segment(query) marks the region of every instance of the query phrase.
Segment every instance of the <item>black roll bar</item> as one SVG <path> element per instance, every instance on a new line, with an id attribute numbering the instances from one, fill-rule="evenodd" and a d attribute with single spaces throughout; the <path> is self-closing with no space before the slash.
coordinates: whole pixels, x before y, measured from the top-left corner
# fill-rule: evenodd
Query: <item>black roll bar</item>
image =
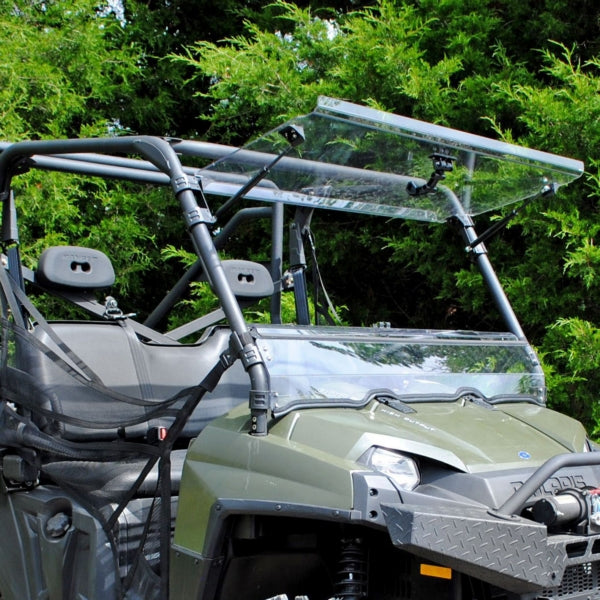
<path id="1" fill-rule="evenodd" d="M 472 245 L 469 250 L 490 292 L 498 310 L 504 321 L 509 331 L 516 335 L 520 340 L 525 340 L 526 336 L 508 299 L 488 256 L 487 250 L 482 242 L 474 243 L 479 239 L 472 218 L 468 215 L 461 202 L 449 189 L 446 195 L 451 201 L 454 208 L 455 218 L 461 228 L 461 233 L 468 247 Z"/>

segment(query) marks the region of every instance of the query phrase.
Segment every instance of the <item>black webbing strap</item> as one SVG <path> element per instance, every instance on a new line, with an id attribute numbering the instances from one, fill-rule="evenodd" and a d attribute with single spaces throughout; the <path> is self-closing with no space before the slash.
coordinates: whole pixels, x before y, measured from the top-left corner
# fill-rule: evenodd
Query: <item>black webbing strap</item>
<path id="1" fill-rule="evenodd" d="M 16 377 L 28 375 L 11 367 L 5 367 L 5 380 L 1 384 L 3 398 L 51 420 L 87 429 L 107 430 L 131 427 L 151 420 L 163 418 L 175 418 L 180 411 L 172 405 L 182 400 L 193 387 L 181 391 L 168 399 L 157 402 L 138 401 L 133 397 L 131 404 L 135 406 L 151 407 L 138 416 L 125 420 L 121 418 L 115 421 L 95 419 L 91 421 L 70 415 L 40 406 L 39 395 L 43 394 L 43 390 L 34 390 L 38 394 L 38 398 L 26 394 L 24 388 L 10 387 Z M 121 400 L 109 389 L 105 387 L 103 395 L 112 399 Z"/>
<path id="2" fill-rule="evenodd" d="M 10 300 L 11 292 L 21 305 L 37 323 L 37 325 L 68 358 L 89 380 L 99 384 L 103 384 L 100 379 L 60 338 L 50 326 L 43 316 L 32 303 L 27 296 L 16 284 L 12 284 L 4 269 L 0 268 L 0 282 L 5 294 Z"/>
<path id="3" fill-rule="evenodd" d="M 192 413 L 205 394 L 214 390 L 224 372 L 234 363 L 222 357 L 190 395 L 179 412 L 175 420 L 169 428 L 166 437 L 159 445 L 160 455 L 150 457 L 147 463 L 130 489 L 121 501 L 105 524 L 106 530 L 109 535 L 127 505 L 131 501 L 158 460 L 159 464 L 159 475 L 158 480 L 160 487 L 159 491 L 161 500 L 160 535 L 161 600 L 168 600 L 169 592 L 169 573 L 170 561 L 169 552 L 171 529 L 171 461 L 170 456 L 174 444 Z M 133 563 L 122 590 L 125 595 L 134 577 L 138 562 L 143 552 L 145 537 L 141 539 Z M 150 528 L 147 521 L 144 531 L 146 535 Z M 147 518 L 152 519 L 152 509 Z"/>
<path id="4" fill-rule="evenodd" d="M 204 394 L 213 390 L 221 376 L 229 366 L 223 361 L 219 361 L 199 385 L 191 391 L 189 396 L 183 406 L 178 412 L 176 419 L 169 428 L 165 439 L 161 442 L 159 455 L 152 457 L 141 472 L 129 491 L 117 507 L 109 519 L 108 524 L 111 529 L 115 524 L 118 518 L 129 502 L 134 496 L 145 479 L 156 463 L 158 459 L 171 452 L 173 445 L 193 411 L 204 395 Z"/>
<path id="5" fill-rule="evenodd" d="M 139 385 L 141 398 L 147 400 L 153 397 L 153 391 L 150 377 L 144 356 L 141 347 L 141 343 L 136 333 L 129 323 L 127 319 L 118 319 L 119 324 L 126 334 Z"/>
<path id="6" fill-rule="evenodd" d="M 3 366 L 4 377 L 0 383 L 5 398 L 53 420 L 86 428 L 99 429 L 108 429 L 132 426 L 155 418 L 176 416 L 176 409 L 170 407 L 187 395 L 189 388 L 182 390 L 170 398 L 160 401 L 147 400 L 130 396 L 120 393 L 101 384 L 87 379 L 62 358 L 29 331 L 20 326 L 2 319 L 2 325 L 5 331 L 11 330 L 14 335 L 22 338 L 24 344 L 30 344 L 79 382 L 104 396 L 128 405 L 142 407 L 146 409 L 139 417 L 133 417 L 127 421 L 103 421 L 96 418 L 91 422 L 53 410 L 44 409 L 34 397 L 23 393 L 22 385 L 11 386 L 11 382 L 20 377 L 26 379 L 29 375 L 13 367 Z M 44 391 L 39 389 L 38 394 Z"/>
<path id="7" fill-rule="evenodd" d="M 333 304 L 326 290 L 320 271 L 316 253 L 316 247 L 312 231 L 308 228 L 305 234 L 307 240 L 310 248 L 313 266 L 315 293 L 314 291 L 315 315 L 316 324 L 318 325 L 318 313 L 323 316 L 329 325 L 341 324 L 341 320 L 337 313 Z M 319 291 L 322 291 L 325 298 L 326 306 L 321 306 L 319 299 Z"/>
<path id="8" fill-rule="evenodd" d="M 85 508 L 92 517 L 96 519 L 99 523 L 104 524 L 106 519 L 101 509 L 95 506 L 81 490 L 54 477 L 45 472 L 44 474 L 60 488 L 67 491 L 81 506 Z M 119 553 L 118 544 L 115 535 L 105 529 L 110 546 L 113 562 L 113 567 L 116 574 L 114 581 L 116 593 L 118 597 L 122 597 L 121 592 L 121 579 L 119 576 Z"/>
<path id="9" fill-rule="evenodd" d="M 212 391 L 227 368 L 230 366 L 227 361 L 220 360 L 211 370 L 198 386 L 189 389 L 189 396 L 177 414 L 176 418 L 169 428 L 165 439 L 160 443 L 159 450 L 159 454 L 151 458 L 143 469 L 127 494 L 122 500 L 108 520 L 108 525 L 111 529 L 128 503 L 132 499 L 158 459 L 171 452 L 173 445 L 186 423 L 195 408 L 205 394 Z"/>
<path id="10" fill-rule="evenodd" d="M 160 508 L 159 543 L 161 581 L 160 579 L 161 595 L 161 600 L 168 600 L 170 591 L 169 586 L 170 554 L 171 526 L 171 490 L 172 486 L 171 477 L 171 460 L 170 451 L 162 454 L 159 464 Z"/>
<path id="11" fill-rule="evenodd" d="M 150 457 L 134 483 L 124 496 L 108 519 L 101 518 L 99 511 L 95 511 L 107 535 L 112 540 L 112 532 L 120 516 L 133 498 L 154 466 L 159 462 L 159 491 L 161 504 L 160 537 L 161 599 L 167 600 L 169 593 L 169 552 L 171 528 L 171 451 L 189 418 L 204 395 L 215 388 L 222 375 L 233 362 L 222 357 L 198 385 L 182 391 L 168 400 L 160 403 L 156 410 L 164 415 L 166 407 L 187 396 L 169 429 L 165 438 L 157 448 L 148 446 L 146 452 Z M 27 337 L 27 342 L 41 348 L 44 353 L 68 366 L 68 370 L 80 380 L 84 378 L 85 384 L 106 394 L 107 390 L 95 373 L 63 342 L 21 289 L 12 283 L 4 268 L 0 268 L 0 283 L 17 323 L 4 323 L 18 333 Z M 136 339 L 134 344 L 131 337 L 136 335 L 132 329 L 125 327 L 133 356 L 138 358 L 134 359 L 143 399 L 137 400 L 111 391 L 110 396 L 147 407 L 150 403 L 145 400 L 151 392 L 147 370 Z M 35 320 L 38 326 L 75 366 L 77 371 L 26 330 L 22 316 L 21 307 Z M 124 586 L 124 595 L 131 583 L 143 549 L 144 540 L 142 540 Z M 59 420 L 85 426 L 83 420 L 42 410 L 36 406 L 37 410 Z M 85 443 L 81 448 L 108 450 L 109 444 Z M 126 444 L 117 444 L 122 452 Z M 14 400 L 18 402 L 19 398 L 15 391 Z M 140 443 L 136 448 L 144 453 Z M 145 533 L 151 528 L 147 522 Z M 152 519 L 152 510 L 147 518 Z M 149 419 L 147 412 L 143 420 Z"/>
<path id="12" fill-rule="evenodd" d="M 0 285 L 7 300 L 10 310 L 13 315 L 16 322 L 20 323 L 24 326 L 25 324 L 21 310 L 21 308 L 17 305 L 15 296 L 13 293 L 13 286 L 10 278 L 4 267 L 0 265 Z"/>
<path id="13" fill-rule="evenodd" d="M 23 342 L 36 349 L 82 384 L 103 395 L 122 403 L 147 408 L 145 413 L 126 422 L 101 421 L 96 419 L 92 422 L 51 410 L 44 409 L 39 402 L 28 400 L 27 394 L 21 394 L 19 389 L 11 389 L 10 383 L 11 379 L 6 371 L 9 367 L 3 361 L 2 366 L 4 375 L 0 384 L 5 398 L 52 420 L 85 428 L 104 429 L 133 426 L 154 418 L 176 416 L 176 409 L 169 408 L 186 394 L 187 389 L 164 401 L 155 401 L 129 396 L 108 388 L 101 382 L 99 378 L 60 338 L 22 291 L 12 284 L 4 270 L 0 267 L 0 285 L 3 289 L 11 311 L 16 315 L 21 315 L 21 308 L 17 302 L 17 299 L 37 322 L 36 326 L 43 330 L 46 334 L 62 352 L 62 356 L 28 330 L 23 322 L 12 322 L 5 318 L 1 319 L 4 331 L 10 330 L 16 336 L 21 338 Z M 146 374 L 147 370 L 142 362 L 144 357 L 138 357 L 136 366 L 139 370 L 142 363 Z M 130 346 L 139 350 L 138 340 L 129 340 Z M 148 394 L 148 385 L 143 389 Z M 14 374 L 18 375 L 17 370 L 13 368 Z M 131 335 L 136 334 L 130 330 Z"/>

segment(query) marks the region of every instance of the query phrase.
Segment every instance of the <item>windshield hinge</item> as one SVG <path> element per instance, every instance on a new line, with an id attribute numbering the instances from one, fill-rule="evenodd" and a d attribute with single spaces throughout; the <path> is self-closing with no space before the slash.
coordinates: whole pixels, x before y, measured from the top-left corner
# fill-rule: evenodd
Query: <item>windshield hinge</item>
<path id="1" fill-rule="evenodd" d="M 416 410 L 407 404 L 403 402 L 390 390 L 380 390 L 371 392 L 371 397 L 380 403 L 396 410 L 399 412 L 406 414 L 416 412 Z"/>
<path id="2" fill-rule="evenodd" d="M 495 410 L 495 407 L 486 400 L 480 396 L 475 394 L 469 393 L 461 396 L 461 406 L 464 407 L 468 403 L 474 404 L 480 407 L 487 408 L 485 409 Z"/>

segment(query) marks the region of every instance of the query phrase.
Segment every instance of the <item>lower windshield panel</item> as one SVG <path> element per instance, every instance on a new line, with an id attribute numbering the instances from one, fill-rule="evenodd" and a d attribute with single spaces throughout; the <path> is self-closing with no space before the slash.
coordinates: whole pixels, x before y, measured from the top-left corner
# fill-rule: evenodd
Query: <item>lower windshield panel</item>
<path id="1" fill-rule="evenodd" d="M 294 339 L 260 339 L 260 345 L 267 363 L 271 381 L 271 388 L 275 395 L 274 413 L 288 412 L 293 407 L 337 404 L 360 405 L 365 404 L 373 390 L 388 390 L 404 401 L 435 401 L 452 400 L 470 390 L 489 400 L 520 397 L 542 403 L 544 395 L 544 378 L 540 367 L 528 346 L 519 342 L 469 343 L 459 342 L 408 343 L 404 341 L 345 341 Z"/>

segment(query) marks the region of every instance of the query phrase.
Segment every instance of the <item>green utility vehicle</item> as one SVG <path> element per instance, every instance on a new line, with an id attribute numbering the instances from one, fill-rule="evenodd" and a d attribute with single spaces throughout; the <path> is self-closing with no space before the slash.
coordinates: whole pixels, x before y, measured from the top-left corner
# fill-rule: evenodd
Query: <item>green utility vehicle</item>
<path id="1" fill-rule="evenodd" d="M 484 243 L 507 219 L 479 236 L 471 217 L 514 203 L 541 201 L 584 172 L 581 162 L 322 97 L 313 113 L 298 117 L 241 148 L 144 136 L 23 142 L 1 146 L 2 242 L 1 294 L 2 338 L 0 433 L 0 599 L 5 600 L 192 600 L 443 600 L 583 600 L 600 598 L 600 454 L 577 421 L 547 409 L 544 375 L 489 261 Z M 310 218 L 319 209 L 384 217 L 392 229 L 397 218 L 452 224 L 461 231 L 466 260 L 473 260 L 506 327 L 500 332 L 393 328 L 385 322 L 361 327 L 337 325 L 317 263 Z M 110 295 L 115 273 L 107 253 L 74 245 L 47 248 L 39 257 L 20 257 L 17 214 L 28 201 L 27 186 L 14 193 L 10 184 L 32 168 L 138 182 L 141 203 L 149 186 L 166 186 L 168 201 L 179 204 L 197 259 L 142 322 Z M 270 241 L 271 263 L 256 263 L 243 256 L 221 261 L 219 254 L 257 218 Z M 207 281 L 220 306 L 170 330 L 163 325 L 185 297 L 192 281 Z M 79 320 L 50 320 L 43 307 L 65 301 Z M 270 307 L 270 324 L 250 324 L 248 307 L 259 302 Z M 281 295 L 294 294 L 295 324 L 282 324 Z"/>

